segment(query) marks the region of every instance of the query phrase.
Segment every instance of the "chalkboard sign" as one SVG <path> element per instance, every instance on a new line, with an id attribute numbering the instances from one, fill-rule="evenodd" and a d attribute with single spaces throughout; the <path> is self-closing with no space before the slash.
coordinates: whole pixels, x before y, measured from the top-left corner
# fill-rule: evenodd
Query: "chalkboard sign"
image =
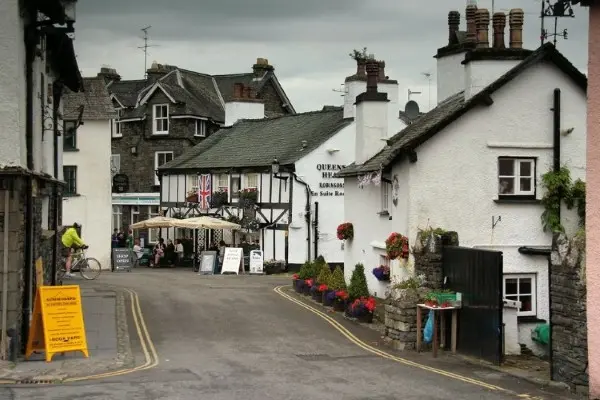
<path id="1" fill-rule="evenodd" d="M 131 271 L 133 264 L 133 252 L 128 248 L 112 248 L 112 259 L 114 270 L 124 270 Z"/>
<path id="2" fill-rule="evenodd" d="M 113 178 L 113 185 L 112 185 L 114 194 L 115 193 L 123 193 L 128 192 L 129 188 L 129 180 L 127 175 L 123 174 L 116 174 Z"/>
<path id="3" fill-rule="evenodd" d="M 217 251 L 205 251 L 201 253 L 200 259 L 200 263 L 199 274 L 202 275 L 208 275 L 213 274 L 217 258 Z"/>

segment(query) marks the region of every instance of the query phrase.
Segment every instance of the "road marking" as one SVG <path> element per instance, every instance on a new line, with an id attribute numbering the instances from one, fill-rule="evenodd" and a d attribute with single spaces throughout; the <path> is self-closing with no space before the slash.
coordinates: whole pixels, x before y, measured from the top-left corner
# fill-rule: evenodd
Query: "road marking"
<path id="1" fill-rule="evenodd" d="M 281 291 L 285 287 L 290 287 L 290 285 L 284 285 L 273 288 L 277 294 L 319 316 L 331 325 L 351 342 L 361 348 L 378 356 L 406 365 L 421 369 L 447 377 L 495 391 L 503 392 L 508 394 L 515 395 L 522 398 L 529 395 L 518 394 L 510 390 L 478 380 L 443 370 L 431 367 L 399 357 L 393 355 L 373 347 L 360 340 L 341 324 L 334 319 L 323 312 Z"/>

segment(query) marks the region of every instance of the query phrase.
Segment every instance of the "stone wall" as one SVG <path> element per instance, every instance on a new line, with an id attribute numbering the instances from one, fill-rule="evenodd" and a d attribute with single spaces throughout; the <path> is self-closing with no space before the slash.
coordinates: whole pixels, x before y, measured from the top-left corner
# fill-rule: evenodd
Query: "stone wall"
<path id="1" fill-rule="evenodd" d="M 417 329 L 416 318 L 417 313 L 416 306 L 423 297 L 427 291 L 426 289 L 403 289 L 396 290 L 392 297 L 385 306 L 385 336 L 384 341 L 397 350 L 416 350 Z M 423 327 L 428 313 L 423 312 Z"/>
<path id="2" fill-rule="evenodd" d="M 552 353 L 553 380 L 567 383 L 573 390 L 587 394 L 588 378 L 586 299 L 585 268 L 585 238 L 581 236 L 569 240 L 563 235 L 558 235 L 554 239 L 551 261 L 551 274 L 550 291 L 551 305 Z"/>
<path id="3" fill-rule="evenodd" d="M 442 258 L 442 251 L 444 245 L 459 246 L 457 232 L 449 232 L 445 233 L 440 236 L 436 235 L 431 236 L 426 231 L 418 234 L 413 249 L 415 276 L 424 275 L 427 286 L 433 289 L 441 288 L 443 283 Z"/>

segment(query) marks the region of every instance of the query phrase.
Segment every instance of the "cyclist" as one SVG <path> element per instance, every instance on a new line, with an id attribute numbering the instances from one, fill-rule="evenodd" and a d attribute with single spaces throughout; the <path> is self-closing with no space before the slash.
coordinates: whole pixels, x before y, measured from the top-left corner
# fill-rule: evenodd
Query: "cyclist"
<path id="1" fill-rule="evenodd" d="M 66 254 L 66 261 L 65 265 L 66 271 L 65 277 L 71 277 L 75 276 L 71 273 L 71 267 L 72 255 L 75 250 L 88 248 L 88 247 L 79 236 L 77 229 L 81 229 L 81 224 L 75 223 L 70 227 L 68 228 L 62 236 L 61 240 Z"/>

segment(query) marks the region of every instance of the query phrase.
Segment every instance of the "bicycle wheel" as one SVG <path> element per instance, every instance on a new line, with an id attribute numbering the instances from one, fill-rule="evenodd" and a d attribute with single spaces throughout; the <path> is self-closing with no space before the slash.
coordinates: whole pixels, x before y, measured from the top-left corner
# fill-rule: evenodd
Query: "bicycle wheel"
<path id="1" fill-rule="evenodd" d="M 87 280 L 94 280 L 100 275 L 101 271 L 101 265 L 99 261 L 94 258 L 88 258 L 81 261 L 80 264 L 80 273 L 83 278 Z"/>

